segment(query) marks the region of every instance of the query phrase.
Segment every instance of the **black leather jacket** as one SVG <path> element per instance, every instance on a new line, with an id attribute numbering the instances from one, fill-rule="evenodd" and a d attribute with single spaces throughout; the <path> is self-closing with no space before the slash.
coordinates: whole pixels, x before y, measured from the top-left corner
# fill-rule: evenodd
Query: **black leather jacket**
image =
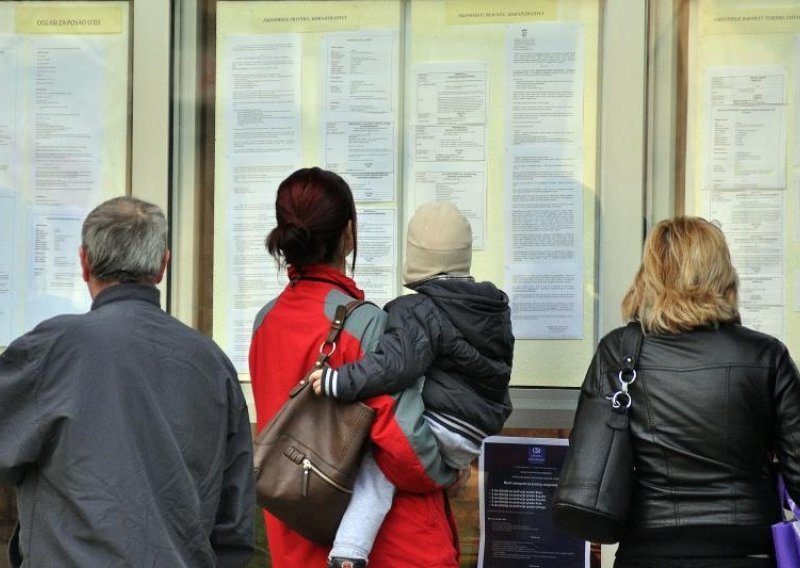
<path id="1" fill-rule="evenodd" d="M 767 553 L 771 551 L 770 525 L 780 520 L 773 465 L 774 458 L 792 496 L 800 499 L 800 375 L 785 346 L 779 340 L 736 324 L 725 324 L 716 329 L 709 327 L 678 334 L 661 334 L 644 337 L 636 381 L 632 385 L 631 429 L 634 445 L 637 484 L 633 498 L 631 532 L 621 541 L 618 556 L 732 556 Z M 622 327 L 603 337 L 585 380 L 581 396 L 605 396 L 618 371 Z"/>

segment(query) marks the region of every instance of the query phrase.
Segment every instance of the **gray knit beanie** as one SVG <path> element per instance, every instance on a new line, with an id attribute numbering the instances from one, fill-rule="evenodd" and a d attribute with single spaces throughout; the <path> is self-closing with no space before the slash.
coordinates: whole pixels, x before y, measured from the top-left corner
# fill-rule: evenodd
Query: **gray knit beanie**
<path id="1" fill-rule="evenodd" d="M 403 279 L 404 285 L 408 286 L 441 274 L 452 276 L 469 276 L 471 267 L 472 247 L 472 235 L 471 226 L 468 220 L 452 202 L 430 202 L 419 207 L 409 221 L 407 232 L 406 253 Z"/>

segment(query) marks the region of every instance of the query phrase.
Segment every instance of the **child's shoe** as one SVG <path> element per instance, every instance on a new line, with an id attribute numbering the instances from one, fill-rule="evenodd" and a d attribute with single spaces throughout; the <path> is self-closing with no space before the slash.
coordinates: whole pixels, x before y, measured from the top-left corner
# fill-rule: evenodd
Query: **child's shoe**
<path id="1" fill-rule="evenodd" d="M 331 557 L 328 561 L 328 568 L 366 568 L 368 562 L 364 559 L 351 558 L 335 557 Z"/>

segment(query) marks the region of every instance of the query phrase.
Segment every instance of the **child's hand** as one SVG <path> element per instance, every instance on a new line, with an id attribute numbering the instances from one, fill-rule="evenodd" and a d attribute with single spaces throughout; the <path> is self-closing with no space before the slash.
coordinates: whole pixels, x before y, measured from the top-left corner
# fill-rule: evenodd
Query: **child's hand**
<path id="1" fill-rule="evenodd" d="M 457 479 L 446 489 L 449 496 L 454 498 L 460 495 L 468 484 L 471 476 L 471 467 L 469 466 L 458 471 Z"/>
<path id="2" fill-rule="evenodd" d="M 316 369 L 311 373 L 309 377 L 309 381 L 316 395 L 322 395 L 322 384 L 321 380 L 322 376 L 322 369 Z"/>

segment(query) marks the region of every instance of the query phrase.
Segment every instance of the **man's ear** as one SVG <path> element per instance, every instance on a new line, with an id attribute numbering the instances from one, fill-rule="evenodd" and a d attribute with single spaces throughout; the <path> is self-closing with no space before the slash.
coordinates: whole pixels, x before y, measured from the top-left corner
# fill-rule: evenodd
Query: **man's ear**
<path id="1" fill-rule="evenodd" d="M 86 250 L 83 246 L 79 246 L 78 250 L 83 280 L 88 283 L 90 279 L 91 275 L 91 271 L 88 262 Z"/>
<path id="2" fill-rule="evenodd" d="M 169 249 L 166 249 L 163 257 L 161 266 L 157 275 L 154 282 L 155 284 L 159 284 L 163 279 L 166 269 L 169 263 L 171 257 L 171 253 Z"/>

